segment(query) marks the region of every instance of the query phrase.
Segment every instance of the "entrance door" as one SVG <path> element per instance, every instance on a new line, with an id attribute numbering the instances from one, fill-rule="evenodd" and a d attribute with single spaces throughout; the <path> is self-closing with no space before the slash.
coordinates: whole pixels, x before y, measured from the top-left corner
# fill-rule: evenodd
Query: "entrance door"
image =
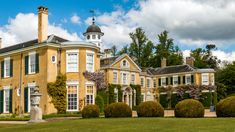
<path id="1" fill-rule="evenodd" d="M 9 113 L 10 107 L 10 89 L 6 89 L 5 91 L 4 89 L 4 113 Z"/>

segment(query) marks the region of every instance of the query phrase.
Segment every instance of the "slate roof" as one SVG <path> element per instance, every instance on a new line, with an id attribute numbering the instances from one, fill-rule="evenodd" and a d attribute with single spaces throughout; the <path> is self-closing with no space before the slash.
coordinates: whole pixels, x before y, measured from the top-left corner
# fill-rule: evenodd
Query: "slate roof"
<path id="1" fill-rule="evenodd" d="M 106 67 L 110 66 L 113 62 L 115 62 L 118 57 L 119 56 L 113 56 L 115 57 L 102 58 L 100 61 L 100 67 Z"/>
<path id="2" fill-rule="evenodd" d="M 146 70 L 147 74 L 154 75 L 170 74 L 175 73 L 190 72 L 196 71 L 197 69 L 188 65 L 178 65 L 176 66 L 169 66 L 161 68 L 149 68 Z"/>
<path id="3" fill-rule="evenodd" d="M 36 39 L 29 41 L 25 42 L 10 46 L 6 47 L 0 49 L 0 54 L 16 50 L 21 49 L 28 47 L 34 46 L 38 44 L 38 39 Z M 49 37 L 48 35 L 48 38 L 47 42 L 65 42 L 69 40 L 67 40 L 54 35 L 50 35 Z"/>

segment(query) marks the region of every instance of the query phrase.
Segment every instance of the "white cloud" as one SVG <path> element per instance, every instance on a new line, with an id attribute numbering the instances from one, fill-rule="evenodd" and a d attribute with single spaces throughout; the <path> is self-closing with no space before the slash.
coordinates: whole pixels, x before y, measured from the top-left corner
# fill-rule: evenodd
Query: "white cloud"
<path id="1" fill-rule="evenodd" d="M 118 42 L 120 38 L 116 36 L 124 36 L 120 44 L 125 44 L 130 42 L 128 34 L 130 32 L 136 27 L 143 27 L 147 34 L 150 39 L 156 41 L 156 35 L 165 30 L 169 30 L 171 37 L 182 44 L 189 46 L 203 46 L 210 42 L 216 43 L 219 48 L 225 45 L 229 45 L 234 44 L 235 38 L 235 1 L 227 0 L 222 1 L 220 0 L 144 0 L 146 1 L 141 1 L 133 8 L 126 12 L 121 9 L 117 9 L 117 10 L 110 13 L 105 13 L 99 16 L 97 16 L 97 20 L 105 34 L 104 40 L 109 46 L 112 41 Z M 116 29 L 119 28 L 120 30 Z"/>
<path id="2" fill-rule="evenodd" d="M 8 24 L 1 27 L 0 28 L 0 35 L 3 39 L 3 47 L 9 46 L 18 43 L 31 40 L 37 38 L 38 16 L 32 13 L 22 14 L 24 13 L 18 13 L 15 18 L 10 18 Z M 71 33 L 67 30 L 55 24 L 49 24 L 48 27 L 48 35 L 53 34 L 54 34 L 63 38 L 71 40 L 80 40 L 79 35 L 78 37 L 77 33 Z"/>
<path id="3" fill-rule="evenodd" d="M 80 21 L 80 17 L 75 14 L 70 18 L 70 19 L 73 24 L 80 24 L 81 22 Z"/>

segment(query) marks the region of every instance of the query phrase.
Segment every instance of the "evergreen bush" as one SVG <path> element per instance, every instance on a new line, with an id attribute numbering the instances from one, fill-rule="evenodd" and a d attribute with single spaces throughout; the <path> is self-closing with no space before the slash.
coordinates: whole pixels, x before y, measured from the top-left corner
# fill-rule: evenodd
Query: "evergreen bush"
<path id="1" fill-rule="evenodd" d="M 94 118 L 99 117 L 100 111 L 98 106 L 96 105 L 88 105 L 84 107 L 82 111 L 82 117 L 85 118 Z"/>
<path id="2" fill-rule="evenodd" d="M 132 117 L 132 111 L 130 107 L 126 104 L 124 103 L 119 102 L 117 103 L 113 103 L 107 106 L 104 111 L 105 115 L 106 118 L 113 117 Z"/>
<path id="3" fill-rule="evenodd" d="M 101 113 L 102 112 L 104 111 L 104 99 L 101 97 L 103 96 L 97 95 L 96 94 L 95 103 L 99 108 Z"/>
<path id="4" fill-rule="evenodd" d="M 228 97 L 220 101 L 216 106 L 216 111 L 217 117 L 235 117 L 235 96 L 230 96 L 232 97 Z"/>
<path id="5" fill-rule="evenodd" d="M 179 102 L 175 107 L 175 117 L 179 117 L 194 118 L 204 117 L 204 107 L 201 102 L 198 101 L 193 99 L 186 99 L 184 100 Z"/>
<path id="6" fill-rule="evenodd" d="M 144 102 L 140 103 L 138 107 L 137 106 L 137 111 L 138 117 L 163 117 L 164 115 L 164 109 L 158 102 L 150 101 L 146 101 L 148 102 Z"/>

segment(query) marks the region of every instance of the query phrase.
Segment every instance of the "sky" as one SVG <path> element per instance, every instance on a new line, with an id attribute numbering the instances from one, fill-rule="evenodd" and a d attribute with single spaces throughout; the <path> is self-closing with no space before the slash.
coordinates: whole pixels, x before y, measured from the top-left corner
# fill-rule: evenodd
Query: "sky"
<path id="1" fill-rule="evenodd" d="M 215 44 L 219 48 L 212 53 L 222 60 L 231 61 L 235 61 L 235 0 L 55 0 L 1 0 L 0 9 L 0 36 L 3 40 L 3 47 L 5 47 L 37 38 L 37 6 L 44 6 L 49 8 L 49 34 L 54 34 L 72 41 L 77 40 L 81 41 L 84 40 L 83 33 L 91 23 L 91 15 L 90 10 L 95 10 L 96 25 L 99 25 L 104 34 L 103 39 L 103 48 L 109 48 L 113 45 L 116 45 L 119 49 L 131 42 L 130 38 L 128 34 L 133 31 L 138 27 L 142 27 L 149 39 L 156 44 L 158 44 L 157 35 L 166 29 L 169 33 L 170 37 L 174 39 L 174 43 L 179 46 L 183 52 L 185 57 L 189 56 L 190 50 L 200 47 L 205 47 L 206 44 Z"/>

